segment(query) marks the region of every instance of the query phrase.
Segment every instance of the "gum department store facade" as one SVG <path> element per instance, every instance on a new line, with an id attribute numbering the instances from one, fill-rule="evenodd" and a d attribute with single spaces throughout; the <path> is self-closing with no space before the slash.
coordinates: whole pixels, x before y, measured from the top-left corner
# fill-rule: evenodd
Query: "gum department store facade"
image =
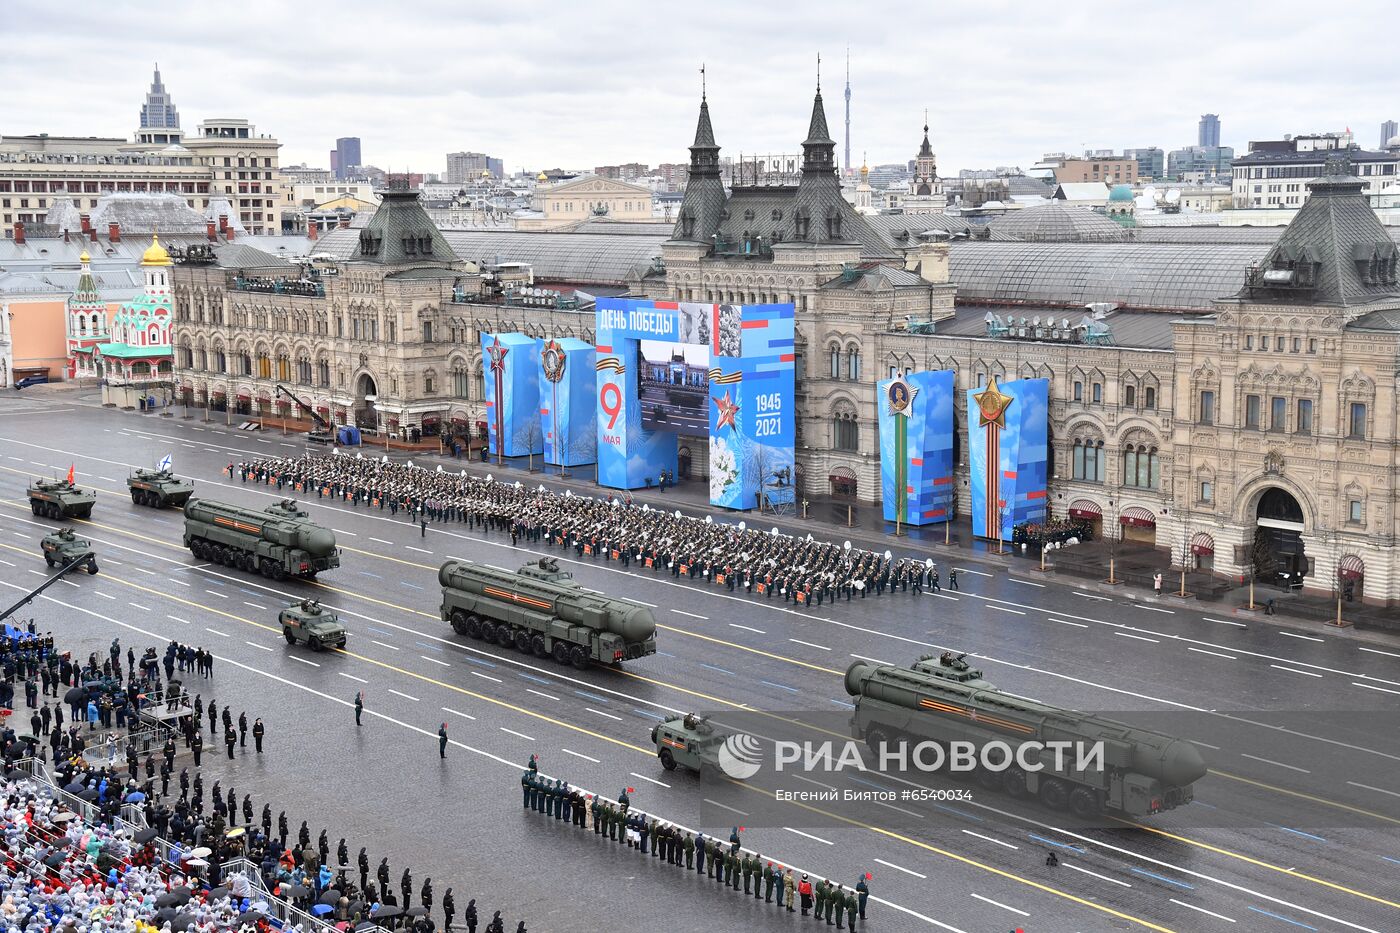
<path id="1" fill-rule="evenodd" d="M 1400 346 L 1400 302 L 1395 245 L 1343 163 L 1312 184 L 1309 202 L 1271 248 L 1091 242 L 1122 239 L 1114 222 L 1085 210 L 1057 206 L 1028 208 L 1003 220 L 1005 242 L 947 241 L 958 224 L 940 216 L 859 215 L 841 195 L 820 93 L 813 106 L 800 173 L 765 184 L 724 186 L 707 103 L 702 102 L 686 193 L 673 231 L 655 235 L 441 233 L 408 190 L 392 190 L 364 229 L 331 231 L 317 246 L 343 260 L 309 286 L 296 268 L 250 248 L 180 261 L 176 270 L 176 377 L 192 404 L 249 413 L 281 411 L 274 385 L 284 382 L 335 422 L 473 430 L 484 418 L 479 333 L 499 330 L 593 340 L 590 304 L 508 301 L 483 289 L 484 256 L 526 261 L 542 249 L 535 279 L 548 278 L 548 248 L 626 251 L 625 274 L 553 269 L 554 280 L 586 291 L 707 302 L 792 301 L 798 308 L 798 476 L 804 495 L 848 494 L 870 502 L 880 488 L 875 383 L 898 369 L 951 369 L 958 375 L 958 457 L 966 449 L 962 390 L 996 378 L 1050 378 L 1051 512 L 1079 517 L 1219 573 L 1240 577 L 1260 549 L 1311 590 L 1328 594 L 1339 576 L 1369 602 L 1400 602 L 1395 481 L 1400 448 L 1396 385 Z M 1077 225 L 1065 243 L 1021 234 L 1035 211 L 1039 222 Z M 682 474 L 705 475 L 703 444 L 683 449 Z M 1085 304 L 1106 288 L 1128 297 L 1101 307 Z M 967 508 L 966 464 L 957 475 L 960 511 Z"/>

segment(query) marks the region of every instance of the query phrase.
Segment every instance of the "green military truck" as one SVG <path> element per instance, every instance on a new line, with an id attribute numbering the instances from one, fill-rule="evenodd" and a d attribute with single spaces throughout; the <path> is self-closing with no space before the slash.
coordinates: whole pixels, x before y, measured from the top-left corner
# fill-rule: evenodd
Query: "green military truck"
<path id="1" fill-rule="evenodd" d="M 185 524 L 184 543 L 197 558 L 250 572 L 257 572 L 271 579 L 280 580 L 290 577 L 314 579 L 318 572 L 339 567 L 339 555 L 334 532 L 311 521 L 295 502 L 288 500 L 269 506 L 262 511 L 207 499 L 190 498 L 184 505 Z"/>
<path id="2" fill-rule="evenodd" d="M 33 515 L 54 519 L 73 518 L 86 519 L 90 517 L 96 498 L 96 491 L 81 488 L 67 479 L 36 480 L 28 487 L 27 492 Z"/>
<path id="3" fill-rule="evenodd" d="M 154 508 L 181 507 L 188 501 L 194 490 L 193 483 L 177 477 L 169 470 L 137 469 L 126 480 L 134 504 Z"/>
<path id="4" fill-rule="evenodd" d="M 330 648 L 344 648 L 347 642 L 347 634 L 343 625 L 339 622 L 338 615 L 321 607 L 319 600 L 306 599 L 290 605 L 279 613 L 279 621 L 282 626 L 284 637 L 289 645 L 306 644 L 315 652 Z"/>
<path id="5" fill-rule="evenodd" d="M 481 639 L 583 669 L 591 663 L 616 664 L 654 654 L 656 622 L 648 606 L 625 599 L 609 596 L 584 588 L 552 558 L 544 557 L 514 572 L 464 561 L 449 560 L 440 567 L 439 578 L 442 589 L 441 617 L 461 635 Z"/>
<path id="6" fill-rule="evenodd" d="M 727 736 L 716 731 L 706 718 L 689 713 L 682 716 L 674 716 L 652 727 L 651 738 L 663 768 L 668 771 L 683 767 L 699 775 L 706 776 L 719 767 L 718 753 Z"/>
<path id="7" fill-rule="evenodd" d="M 98 567 L 90 541 L 77 536 L 71 528 L 65 528 L 47 535 L 41 540 L 41 549 L 48 567 L 58 566 L 66 570 L 82 564 L 90 575 L 98 574 Z"/>

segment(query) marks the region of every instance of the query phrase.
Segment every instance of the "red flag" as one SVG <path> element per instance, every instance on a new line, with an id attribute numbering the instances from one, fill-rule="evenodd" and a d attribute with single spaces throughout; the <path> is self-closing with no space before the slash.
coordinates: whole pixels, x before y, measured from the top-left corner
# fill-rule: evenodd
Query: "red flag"
<path id="1" fill-rule="evenodd" d="M 75 465 L 70 463 L 70 468 L 67 475 L 67 482 L 71 484 L 75 482 Z"/>
<path id="2" fill-rule="evenodd" d="M 630 794 L 635 793 L 635 789 L 631 787 L 627 787 L 627 793 Z"/>

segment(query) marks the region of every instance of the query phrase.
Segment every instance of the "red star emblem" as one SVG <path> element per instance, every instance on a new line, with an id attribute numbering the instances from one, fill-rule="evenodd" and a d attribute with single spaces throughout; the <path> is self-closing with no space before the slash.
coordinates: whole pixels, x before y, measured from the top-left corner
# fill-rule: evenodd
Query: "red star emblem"
<path id="1" fill-rule="evenodd" d="M 492 345 L 486 348 L 491 358 L 491 370 L 494 372 L 503 372 L 504 368 L 504 360 L 510 349 L 502 346 L 499 341 L 499 337 L 496 336 Z"/>
<path id="2" fill-rule="evenodd" d="M 731 399 L 730 391 L 726 389 L 724 396 L 720 398 L 711 397 L 718 410 L 719 415 L 717 425 L 717 430 L 722 429 L 727 426 L 736 431 L 735 418 L 741 407 Z"/>

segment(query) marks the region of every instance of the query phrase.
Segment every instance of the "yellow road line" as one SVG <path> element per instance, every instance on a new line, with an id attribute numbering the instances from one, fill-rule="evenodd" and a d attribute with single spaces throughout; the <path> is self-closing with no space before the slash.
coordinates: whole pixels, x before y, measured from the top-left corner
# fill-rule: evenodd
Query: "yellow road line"
<path id="1" fill-rule="evenodd" d="M 841 816 L 804 804 L 797 804 L 803 808 L 920 848 L 967 865 L 1019 883 L 1160 933 L 1175 933 L 1170 929 L 1096 903 L 993 866 L 879 827 Z M 654 749 L 639 746 L 481 694 L 375 659 L 338 649 L 338 653 L 405 676 L 498 706 L 643 755 L 649 758 L 654 757 Z M 166 593 L 107 574 L 107 579 L 127 587 L 273 632 L 280 632 L 276 628 L 172 594 Z M 736 785 L 767 796 L 767 790 L 740 782 L 730 781 Z M 0 548 L 26 554 L 30 552 L 1 541 Z"/>
<path id="2" fill-rule="evenodd" d="M 1119 822 L 1172 838 L 1194 846 L 1294 877 L 1306 880 L 1343 892 L 1350 893 L 1361 898 L 1399 908 L 1400 904 L 1382 898 L 1349 888 L 1341 884 L 1294 871 L 1255 859 L 1249 856 L 1186 837 L 1176 836 L 1146 825 L 1130 821 L 1119 820 Z M 844 676 L 844 672 L 791 658 L 710 636 L 673 627 L 658 624 L 658 628 L 663 628 L 669 631 L 732 648 L 760 655 L 774 660 L 783 661 L 823 673 L 838 676 Z M 1258 782 L 1217 771 L 1216 774 L 1283 794 L 1305 798 L 1321 804 L 1389 820 L 1396 823 L 1400 821 L 1344 804 Z M 309 582 L 313 585 L 354 598 L 359 599 L 419 616 L 440 620 L 438 614 L 426 612 L 336 587 L 317 580 Z M 754 712 L 761 712 L 745 705 L 719 699 L 675 685 L 647 678 L 629 671 L 622 671 L 625 675 L 684 693 L 726 705 Z M 89 520 L 74 520 L 84 524 L 88 524 L 113 531 L 117 533 L 177 550 L 184 551 L 183 547 L 111 526 Z M 348 549 L 367 556 L 432 570 L 437 570 L 433 566 L 386 556 L 353 548 Z M 616 742 L 618 740 L 606 740 L 635 750 L 639 747 Z M 16 472 L 21 472 L 0 465 L 0 469 Z M 383 664 L 373 659 L 365 658 L 372 664 Z M 6 503 L 15 508 L 22 508 L 12 503 Z M 409 672 L 410 676 L 419 677 L 423 676 Z M 925 845 L 912 839 L 912 844 Z M 780 717 L 775 717 L 782 721 L 791 721 Z M 876 828 L 871 828 L 878 832 L 887 832 Z M 540 715 L 527 711 L 528 715 Z M 227 615 L 216 609 L 211 610 Z M 449 689 L 462 689 L 449 686 Z M 383 666 L 398 670 L 388 665 Z M 180 599 L 172 595 L 171 598 Z"/>

